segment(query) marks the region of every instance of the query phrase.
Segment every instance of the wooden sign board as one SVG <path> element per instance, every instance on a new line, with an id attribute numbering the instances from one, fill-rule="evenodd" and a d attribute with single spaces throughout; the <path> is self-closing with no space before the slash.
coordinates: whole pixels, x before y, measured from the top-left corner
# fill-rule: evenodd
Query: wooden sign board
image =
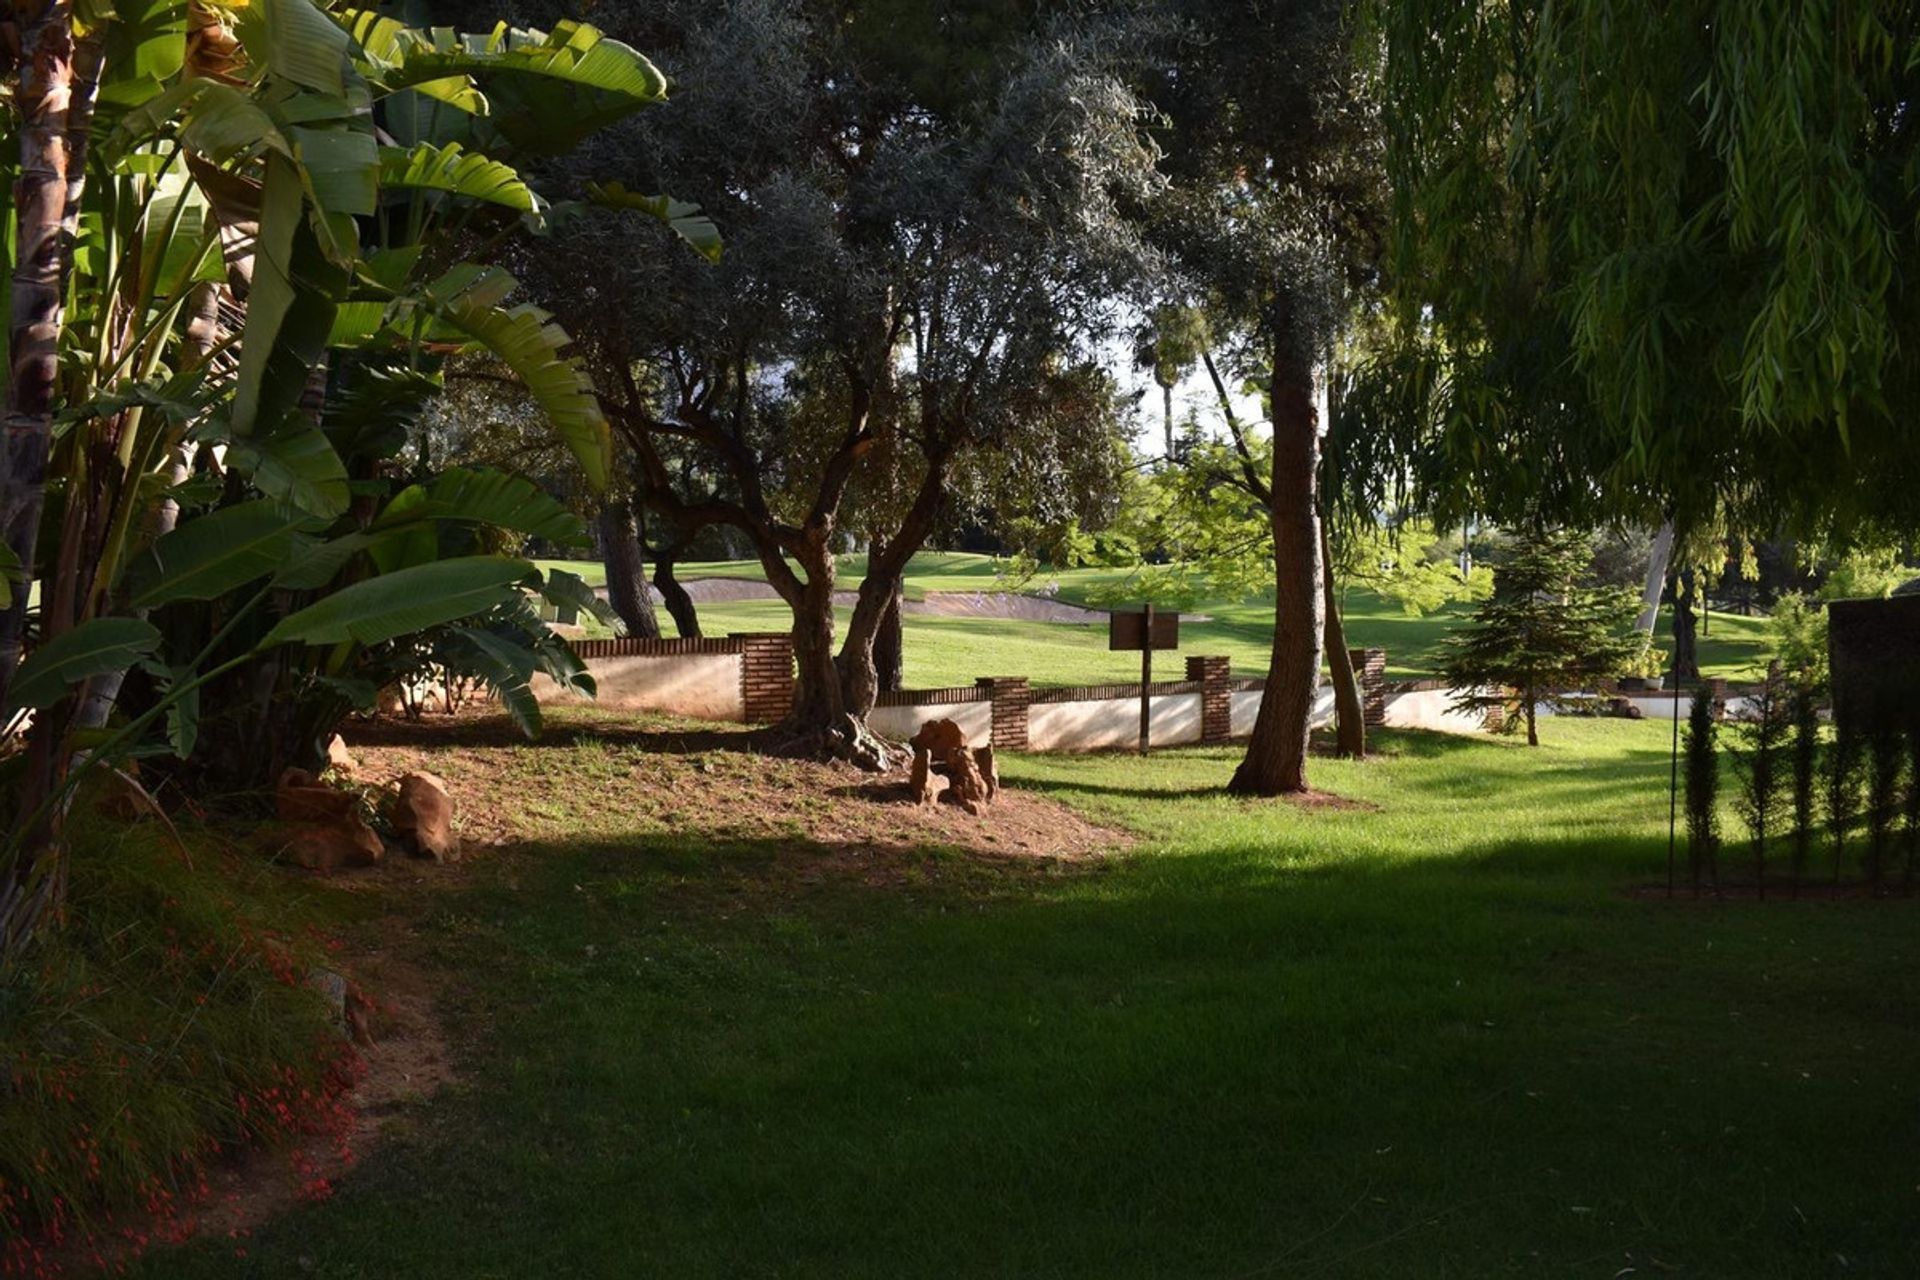
<path id="1" fill-rule="evenodd" d="M 1882 600 L 1840 600 L 1829 604 L 1829 655 L 1835 720 L 1846 729 L 1864 735 L 1899 733 L 1920 722 L 1920 596 L 1899 596 Z"/>
<path id="2" fill-rule="evenodd" d="M 1147 612 L 1116 612 L 1110 615 L 1109 651 L 1174 650 L 1179 647 L 1179 612 L 1151 610 Z M 1151 646 L 1147 644 L 1149 625 L 1151 630 Z"/>

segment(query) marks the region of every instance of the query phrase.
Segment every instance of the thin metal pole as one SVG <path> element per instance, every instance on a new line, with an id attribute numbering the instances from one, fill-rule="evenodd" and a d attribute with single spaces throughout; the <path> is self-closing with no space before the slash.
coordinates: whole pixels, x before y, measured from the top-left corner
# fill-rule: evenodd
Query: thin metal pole
<path id="1" fill-rule="evenodd" d="M 1150 743 L 1150 687 L 1152 662 L 1154 607 L 1149 603 L 1144 605 L 1139 740 L 1139 750 L 1143 757 L 1148 754 Z"/>
<path id="2" fill-rule="evenodd" d="M 1679 712 L 1680 696 L 1680 679 L 1677 667 L 1677 649 L 1676 645 L 1676 663 L 1672 674 L 1673 686 L 1673 728 L 1670 779 L 1669 851 L 1667 871 L 1667 896 L 1672 899 L 1675 889 L 1675 878 L 1677 835 L 1677 782 L 1680 728 Z"/>

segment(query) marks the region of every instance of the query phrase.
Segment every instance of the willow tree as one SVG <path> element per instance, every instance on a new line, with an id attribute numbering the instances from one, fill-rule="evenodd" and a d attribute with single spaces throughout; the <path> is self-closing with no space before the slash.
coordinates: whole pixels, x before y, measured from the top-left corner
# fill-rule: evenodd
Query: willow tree
<path id="1" fill-rule="evenodd" d="M 1582 0 L 1485 5 L 1466 0 L 1371 0 L 1368 49 L 1377 52 L 1395 205 L 1392 263 L 1402 354 L 1400 394 L 1420 437 L 1406 453 L 1496 488 L 1536 489 L 1522 499 L 1590 503 L 1618 515 L 1672 519 L 1683 535 L 1723 515 L 1735 527 L 1920 524 L 1920 461 L 1899 411 L 1920 387 L 1914 264 L 1920 261 L 1920 148 L 1911 119 L 1920 51 L 1912 6 L 1830 0 L 1771 7 L 1735 0 L 1672 7 Z"/>

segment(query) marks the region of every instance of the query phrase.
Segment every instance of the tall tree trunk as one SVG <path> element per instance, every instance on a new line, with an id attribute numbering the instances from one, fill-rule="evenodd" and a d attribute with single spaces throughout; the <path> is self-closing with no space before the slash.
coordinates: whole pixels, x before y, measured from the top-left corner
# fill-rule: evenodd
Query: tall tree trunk
<path id="1" fill-rule="evenodd" d="M 1681 572 L 1676 578 L 1673 591 L 1674 670 L 1677 678 L 1698 680 L 1700 676 L 1697 654 L 1696 619 L 1694 606 L 1695 572 L 1690 568 Z"/>
<path id="2" fill-rule="evenodd" d="M 4 701 L 24 649 L 26 613 L 43 507 L 70 244 L 64 226 L 70 177 L 69 129 L 74 69 L 71 8 L 67 0 L 44 0 L 19 16 L 20 60 L 14 103 L 19 122 L 19 174 L 13 192 L 16 256 L 9 297 L 8 376 L 0 443 L 0 533 L 18 564 L 0 620 L 0 703 Z M 16 954 L 59 907 L 64 894 L 64 865 L 58 855 L 59 808 L 54 802 L 67 764 L 62 747 L 73 704 L 67 699 L 35 718 L 22 774 L 12 789 L 16 810 L 8 816 L 8 833 L 20 841 L 10 865 L 0 866 L 0 958 Z M 62 630 L 65 620 L 43 608 L 42 641 Z"/>
<path id="3" fill-rule="evenodd" d="M 1659 606 L 1665 584 L 1673 546 L 1675 530 L 1670 520 L 1660 526 L 1651 543 L 1649 563 L 1642 595 L 1643 608 L 1636 619 L 1636 628 L 1650 638 L 1655 634 Z"/>
<path id="4" fill-rule="evenodd" d="M 623 623 L 627 636 L 640 639 L 659 639 L 660 630 L 648 586 L 637 524 L 632 506 L 624 501 L 614 501 L 603 506 L 598 519 L 598 530 L 611 608 Z"/>
<path id="5" fill-rule="evenodd" d="M 696 605 L 684 586 L 675 575 L 675 568 L 681 546 L 677 543 L 660 551 L 656 558 L 653 581 L 674 624 L 678 635 L 683 638 L 698 638 L 702 635 Z"/>
<path id="6" fill-rule="evenodd" d="M 1247 753 L 1227 787 L 1236 794 L 1269 795 L 1304 791 L 1310 720 L 1318 681 L 1324 616 L 1323 571 L 1316 490 L 1320 441 L 1313 387 L 1313 357 L 1305 340 L 1295 331 L 1289 303 L 1276 305 L 1272 388 L 1273 450 L 1270 512 L 1276 576 L 1274 636 L 1269 674 Z"/>
<path id="7" fill-rule="evenodd" d="M 1173 386 L 1168 383 L 1160 383 L 1163 394 L 1163 407 L 1165 454 L 1166 460 L 1172 464 L 1175 454 L 1175 435 L 1173 405 Z"/>
<path id="8" fill-rule="evenodd" d="M 1525 713 L 1527 729 L 1527 739 L 1529 747 L 1537 747 L 1539 743 L 1537 732 L 1537 712 L 1538 702 L 1537 691 L 1528 686 L 1523 695 L 1526 700 Z"/>
<path id="9" fill-rule="evenodd" d="M 19 174 L 12 193 L 16 224 L 16 255 L 9 300 L 9 368 L 0 451 L 0 533 L 18 563 L 8 605 L 0 615 L 0 698 L 3 702 L 23 652 L 25 620 L 42 508 L 70 246 L 62 232 L 69 178 L 69 124 L 74 54 L 69 0 L 44 0 L 19 17 L 21 47 L 15 106 L 19 119 Z"/>
<path id="10" fill-rule="evenodd" d="M 904 651 L 902 617 L 902 607 L 904 599 L 903 582 L 896 576 L 874 640 L 873 655 L 879 692 L 893 692 L 904 688 Z"/>
<path id="11" fill-rule="evenodd" d="M 1336 722 L 1336 755 L 1356 759 L 1364 758 L 1367 748 L 1363 702 L 1344 631 L 1343 619 L 1339 609 L 1333 577 L 1331 551 L 1325 524 L 1322 520 L 1320 543 L 1324 592 L 1324 648 L 1335 696 Z"/>

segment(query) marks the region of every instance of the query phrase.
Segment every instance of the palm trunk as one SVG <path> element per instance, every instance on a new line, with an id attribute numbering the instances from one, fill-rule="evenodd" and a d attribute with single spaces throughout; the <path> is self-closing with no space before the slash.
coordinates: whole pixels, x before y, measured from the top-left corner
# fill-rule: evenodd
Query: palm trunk
<path id="1" fill-rule="evenodd" d="M 1273 795 L 1307 790 L 1306 768 L 1310 719 L 1319 676 L 1320 652 L 1324 622 L 1323 570 L 1316 494 L 1320 429 L 1314 402 L 1312 357 L 1291 322 L 1290 309 L 1284 302 L 1277 307 L 1271 396 L 1274 439 L 1270 512 L 1276 575 L 1274 640 L 1267 684 L 1246 755 L 1227 787 L 1236 794 Z"/>
<path id="2" fill-rule="evenodd" d="M 1323 567 L 1324 605 L 1324 647 L 1335 695 L 1336 721 L 1336 755 L 1356 759 L 1364 758 L 1367 748 L 1364 708 L 1355 671 L 1344 632 L 1343 620 L 1338 607 L 1331 568 L 1332 558 L 1324 522 L 1322 522 L 1320 547 Z"/>
<path id="3" fill-rule="evenodd" d="M 626 502 L 610 502 L 602 508 L 597 522 L 611 608 L 624 625 L 627 636 L 640 639 L 658 639 L 660 630 L 647 584 L 643 555 L 633 508 Z"/>
<path id="4" fill-rule="evenodd" d="M 20 119 L 19 174 L 12 194 L 16 219 L 16 254 L 9 301 L 9 380 L 6 388 L 4 438 L 0 440 L 0 531 L 19 566 L 7 608 L 0 615 L 0 702 L 4 700 L 24 648 L 25 620 L 44 494 L 69 248 L 62 231 L 69 180 L 69 121 L 73 68 L 72 18 L 68 0 L 43 0 L 20 19 L 20 70 L 14 106 Z"/>

